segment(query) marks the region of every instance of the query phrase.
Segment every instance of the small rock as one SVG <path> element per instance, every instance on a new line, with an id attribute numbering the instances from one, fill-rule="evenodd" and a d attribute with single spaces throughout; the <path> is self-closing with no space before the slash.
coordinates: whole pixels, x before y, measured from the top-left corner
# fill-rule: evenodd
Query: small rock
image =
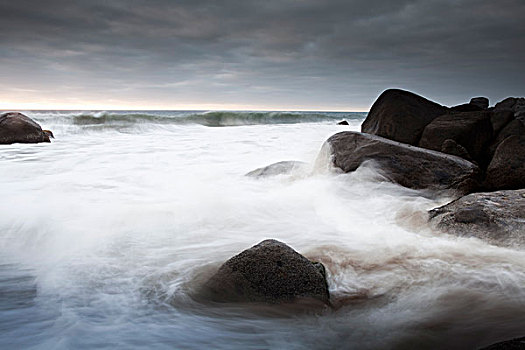
<path id="1" fill-rule="evenodd" d="M 338 121 L 337 125 L 349 125 L 348 121 L 344 120 L 343 120 L 339 122 Z"/>

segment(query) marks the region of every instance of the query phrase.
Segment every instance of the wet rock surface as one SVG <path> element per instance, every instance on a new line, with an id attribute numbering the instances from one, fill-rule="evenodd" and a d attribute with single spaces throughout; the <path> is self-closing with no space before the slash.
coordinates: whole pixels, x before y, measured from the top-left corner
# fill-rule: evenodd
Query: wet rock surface
<path id="1" fill-rule="evenodd" d="M 265 240 L 233 257 L 224 263 L 215 274 L 206 282 L 203 293 L 208 299 L 217 302 L 259 302 L 271 304 L 284 303 L 291 303 L 303 300 L 311 300 L 318 303 L 329 305 L 329 294 L 324 265 L 312 262 L 284 243 L 271 239 Z"/>
<path id="2" fill-rule="evenodd" d="M 477 193 L 469 194 L 441 207 L 429 211 L 429 217 L 431 226 L 447 233 L 465 237 L 477 237 L 495 245 L 518 248 L 525 248 L 525 189 L 513 190 Z"/>
<path id="3" fill-rule="evenodd" d="M 354 171 L 363 163 L 367 161 L 373 161 L 383 175 L 391 181 L 406 187 L 417 189 L 444 190 L 451 190 L 456 193 L 463 194 L 471 192 L 477 187 L 479 171 L 478 167 L 472 163 L 458 157 L 413 146 L 393 141 L 377 136 L 361 133 L 348 131 L 335 134 L 326 141 L 331 145 L 334 165 L 346 172 Z"/>

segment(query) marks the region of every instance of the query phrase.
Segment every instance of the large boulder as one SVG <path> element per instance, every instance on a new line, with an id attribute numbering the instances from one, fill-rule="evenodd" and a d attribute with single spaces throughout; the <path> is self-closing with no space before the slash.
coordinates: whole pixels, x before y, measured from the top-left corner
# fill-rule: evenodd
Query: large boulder
<path id="1" fill-rule="evenodd" d="M 304 174 L 308 169 L 308 164 L 304 162 L 298 161 L 283 161 L 274 163 L 267 166 L 250 171 L 244 176 L 255 177 L 267 177 L 279 175 L 295 175 Z"/>
<path id="2" fill-rule="evenodd" d="M 386 178 L 403 186 L 416 189 L 445 190 L 452 191 L 462 194 L 471 192 L 477 188 L 478 184 L 479 169 L 476 165 L 462 158 L 393 141 L 378 136 L 348 131 L 338 133 L 330 137 L 327 141 L 331 147 L 334 165 L 346 172 L 355 171 L 364 161 L 373 161 Z"/>
<path id="3" fill-rule="evenodd" d="M 21 113 L 15 112 L 10 113 L 6 113 L 0 116 L 0 144 L 25 143 L 29 143 L 50 142 L 50 137 L 54 136 L 49 130 L 44 130 L 33 120 Z"/>
<path id="4" fill-rule="evenodd" d="M 486 112 L 469 112 L 445 114 L 436 118 L 426 126 L 419 142 L 419 147 L 440 151 L 444 150 L 443 143 L 447 140 L 453 140 L 467 150 L 471 158 L 480 164 L 487 164 L 491 160 L 486 158 L 486 150 L 493 136 L 493 131 L 491 119 L 492 117 L 492 112 Z"/>
<path id="5" fill-rule="evenodd" d="M 487 187 L 491 189 L 516 189 L 525 188 L 525 134 L 515 135 L 510 136 L 500 143 L 496 150 L 494 155 L 487 169 L 485 182 Z"/>
<path id="6" fill-rule="evenodd" d="M 511 190 L 469 194 L 441 207 L 429 211 L 430 225 L 447 233 L 465 237 L 477 237 L 495 245 L 518 248 L 525 248 L 525 189 Z"/>
<path id="7" fill-rule="evenodd" d="M 447 108 L 408 91 L 396 89 L 390 89 L 383 92 L 375 102 L 371 108 L 366 119 L 362 124 L 361 131 L 365 133 L 376 135 L 400 142 L 415 145 L 417 144 L 424 129 L 433 119 L 447 112 Z"/>
<path id="8" fill-rule="evenodd" d="M 320 263 L 315 263 L 310 261 L 285 244 L 275 240 L 265 240 L 231 258 L 220 267 L 217 273 L 208 280 L 204 287 L 205 293 L 211 300 L 219 302 L 260 302 L 273 304 L 278 303 L 290 303 L 307 300 L 323 304 L 329 305 L 329 293 L 324 266 Z"/>

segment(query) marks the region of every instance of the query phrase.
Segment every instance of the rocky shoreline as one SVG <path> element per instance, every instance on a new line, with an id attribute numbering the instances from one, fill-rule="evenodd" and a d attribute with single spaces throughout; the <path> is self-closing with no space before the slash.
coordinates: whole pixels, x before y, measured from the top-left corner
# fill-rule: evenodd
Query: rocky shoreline
<path id="1" fill-rule="evenodd" d="M 354 171 L 364 165 L 371 165 L 381 174 L 382 178 L 405 187 L 423 191 L 431 196 L 446 196 L 454 198 L 451 202 L 428 212 L 428 224 L 437 231 L 463 237 L 474 237 L 494 245 L 515 249 L 525 249 L 525 98 L 508 98 L 490 107 L 488 99 L 479 96 L 460 106 L 447 107 L 407 91 L 393 89 L 384 91 L 373 105 L 359 132 L 343 131 L 332 136 L 325 142 L 331 153 L 333 166 L 346 173 Z M 273 304 L 295 303 L 307 299 L 324 307 L 332 305 L 327 284 L 325 268 L 321 263 L 310 261 L 283 243 L 273 240 L 267 240 L 236 255 L 223 264 L 215 275 L 205 283 L 203 296 L 214 302 L 254 302 Z M 49 142 L 54 135 L 21 113 L 7 113 L 0 116 L 0 144 Z M 287 161 L 254 170 L 246 175 L 252 177 L 264 177 L 293 172 L 307 165 L 301 162 Z M 504 349 L 517 345 L 516 341 L 509 341 L 489 349 Z"/>
<path id="2" fill-rule="evenodd" d="M 388 181 L 394 182 L 406 187 L 425 191 L 436 196 L 445 194 L 453 198 L 452 202 L 428 212 L 428 221 L 430 226 L 444 233 L 465 237 L 475 237 L 491 244 L 516 249 L 525 249 L 525 98 L 508 98 L 491 107 L 487 98 L 475 97 L 468 103 L 451 107 L 446 107 L 405 90 L 392 89 L 384 91 L 373 105 L 359 132 L 344 131 L 331 136 L 325 143 L 330 149 L 333 166 L 349 173 L 366 164 L 371 165 Z M 256 170 L 252 175 L 273 175 L 288 173 L 292 170 L 294 162 L 286 162 L 287 168 L 280 163 Z M 525 349 L 525 344 L 522 338 L 492 345 L 486 349 Z"/>

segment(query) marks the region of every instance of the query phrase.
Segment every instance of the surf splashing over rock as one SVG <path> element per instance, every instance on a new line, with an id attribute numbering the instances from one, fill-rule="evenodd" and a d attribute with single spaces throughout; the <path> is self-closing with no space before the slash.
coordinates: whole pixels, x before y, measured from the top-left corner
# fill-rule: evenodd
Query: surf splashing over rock
<path id="1" fill-rule="evenodd" d="M 452 237 L 432 230 L 420 217 L 426 210 L 444 204 L 447 199 L 435 199 L 391 183 L 378 181 L 382 176 L 370 165 L 347 175 L 330 171 L 330 153 L 317 157 L 325 139 L 341 130 L 357 130 L 362 120 L 347 118 L 351 126 L 337 126 L 333 120 L 316 120 L 293 124 L 277 123 L 211 128 L 193 123 L 132 122 L 130 126 L 97 129 L 97 125 L 74 123 L 74 114 L 28 113 L 45 127 L 55 131 L 56 141 L 50 145 L 9 145 L 1 148 L 3 193 L 0 209 L 0 293 L 2 300 L 0 348 L 86 348 L 118 346 L 129 348 L 159 347 L 164 348 L 336 348 L 349 343 L 363 349 L 422 348 L 453 348 L 447 340 L 453 339 L 456 348 L 474 348 L 521 334 L 525 324 L 521 311 L 525 305 L 525 252 L 492 246 L 476 239 Z M 326 266 L 330 291 L 337 306 L 335 310 L 298 316 L 285 314 L 272 315 L 234 306 L 212 308 L 192 298 L 193 291 L 228 258 L 266 238 L 282 240 L 311 260 L 320 261 Z M 290 158 L 308 163 L 304 173 L 256 178 L 244 177 L 248 171 Z"/>

